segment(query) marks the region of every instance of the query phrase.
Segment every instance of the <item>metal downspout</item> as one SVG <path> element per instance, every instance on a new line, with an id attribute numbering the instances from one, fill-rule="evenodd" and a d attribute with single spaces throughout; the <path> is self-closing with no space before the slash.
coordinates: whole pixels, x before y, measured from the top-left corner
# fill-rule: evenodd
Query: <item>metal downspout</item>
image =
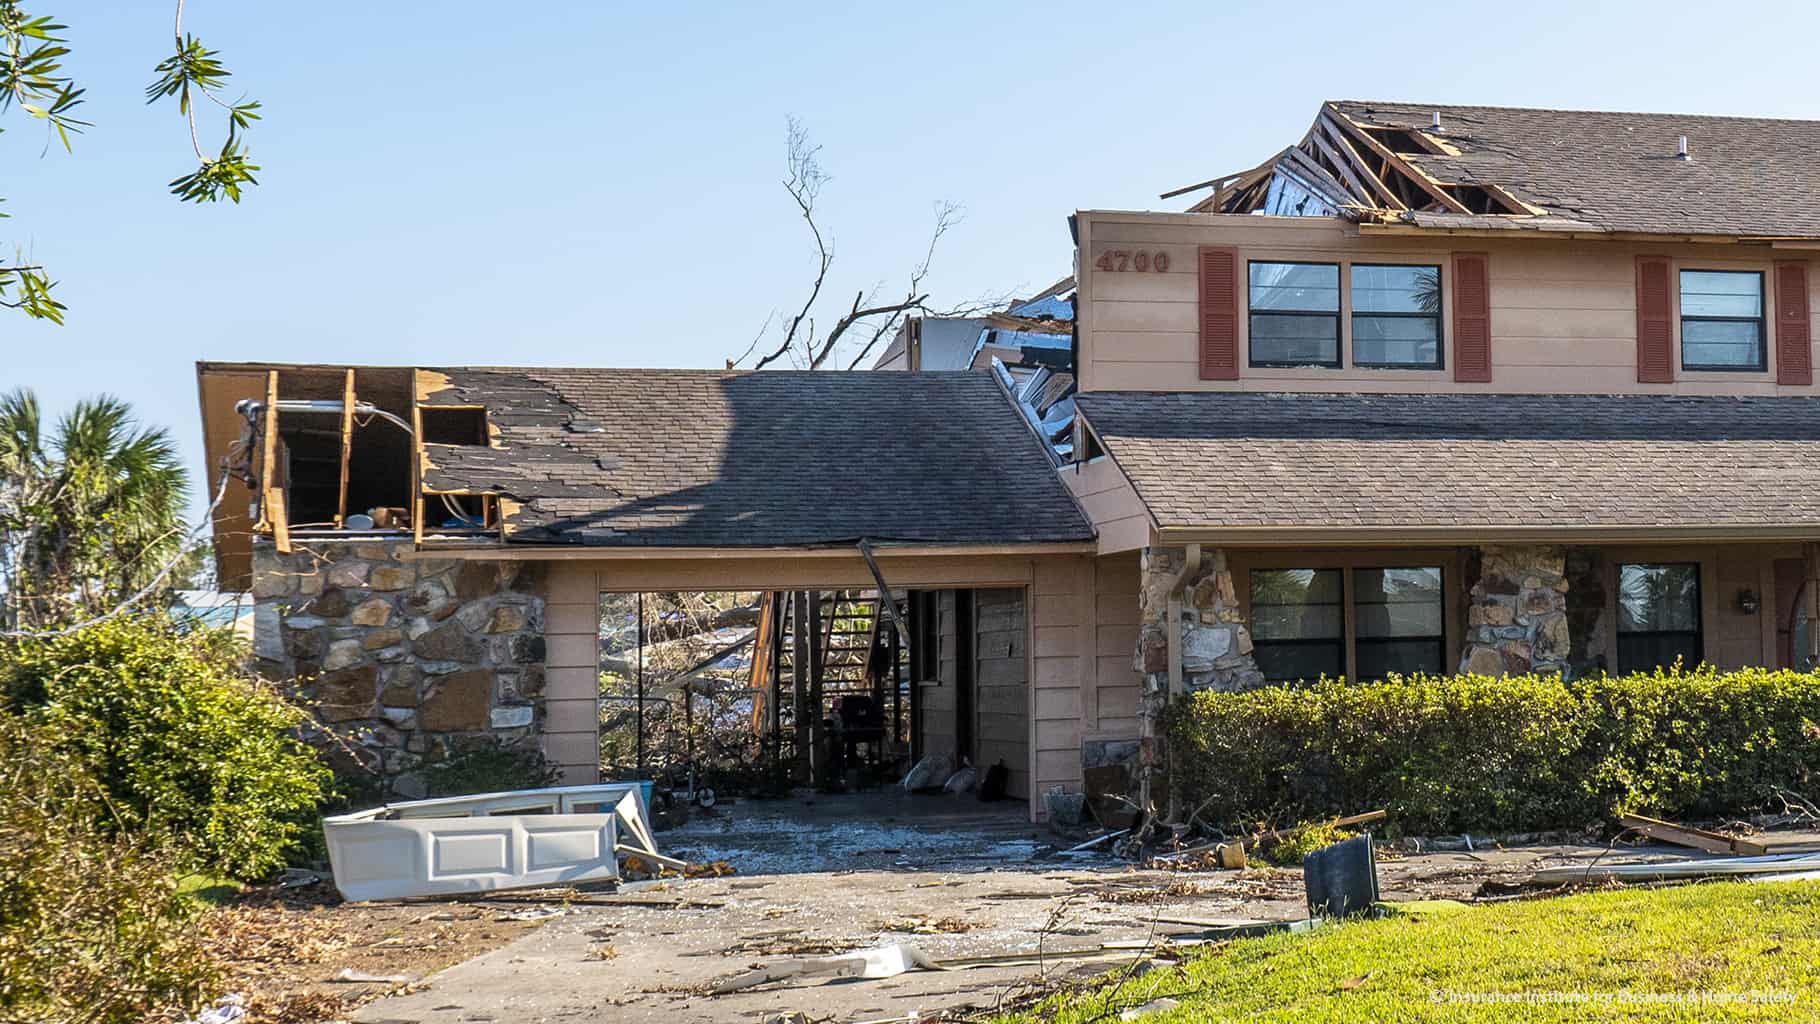
<path id="1" fill-rule="evenodd" d="M 1161 706 L 1167 706 L 1184 687 L 1182 661 L 1182 630 L 1183 592 L 1187 583 L 1199 570 L 1203 557 L 1202 545 L 1196 543 L 1186 544 L 1184 565 L 1169 587 L 1166 602 L 1165 631 L 1167 659 L 1167 687 Z M 1152 780 L 1155 773 L 1154 752 L 1141 771 L 1139 803 L 1144 813 L 1153 815 Z M 1140 727 L 1152 738 L 1153 749 L 1161 709 L 1160 705 L 1156 713 L 1149 714 Z M 1174 820 L 1177 814 L 1176 799 L 1172 792 L 1167 820 Z"/>

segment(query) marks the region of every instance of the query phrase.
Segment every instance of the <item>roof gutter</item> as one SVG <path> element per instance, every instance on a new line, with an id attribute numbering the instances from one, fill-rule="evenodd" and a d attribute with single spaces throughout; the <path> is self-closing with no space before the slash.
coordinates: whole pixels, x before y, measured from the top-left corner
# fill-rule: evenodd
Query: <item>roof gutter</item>
<path id="1" fill-rule="evenodd" d="M 854 543 L 807 547 L 640 547 L 597 545 L 509 543 L 475 544 L 439 544 L 432 542 L 406 556 L 406 560 L 458 558 L 479 561 L 497 560 L 516 561 L 707 560 L 744 560 L 790 558 L 831 559 L 856 557 Z M 881 543 L 868 544 L 873 555 L 880 559 L 920 557 L 999 555 L 1014 556 L 1096 553 L 1098 542 L 1087 540 L 1075 542 L 951 544 Z M 336 539 L 361 540 L 359 534 L 345 532 Z"/>
<path id="2" fill-rule="evenodd" d="M 1820 540 L 1820 524 L 1792 524 L 1776 526 L 1733 525 L 1657 526 L 1612 525 L 1513 527 L 1391 527 L 1263 526 L 1255 527 L 1179 526 L 1157 527 L 1154 532 L 1158 544 L 1171 546 L 1192 543 L 1231 547 L 1295 546 L 1302 547 L 1350 547 L 1392 544 L 1411 546 L 1495 543 L 1759 542 Z"/>

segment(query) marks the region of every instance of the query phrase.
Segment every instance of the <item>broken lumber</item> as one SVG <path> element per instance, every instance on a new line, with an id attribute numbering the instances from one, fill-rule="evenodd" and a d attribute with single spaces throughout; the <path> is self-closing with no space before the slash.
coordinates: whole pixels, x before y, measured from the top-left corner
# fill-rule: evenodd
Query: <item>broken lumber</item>
<path id="1" fill-rule="evenodd" d="M 1620 815 L 1620 824 L 1653 839 L 1710 852 L 1747 857 L 1763 856 L 1770 852 L 1767 845 L 1753 840 L 1740 838 L 1634 814 Z"/>
<path id="2" fill-rule="evenodd" d="M 1323 822 L 1311 822 L 1287 828 L 1269 831 L 1243 840 L 1243 847 L 1248 850 L 1262 843 L 1278 841 L 1293 837 L 1318 826 L 1335 827 L 1349 827 L 1374 823 L 1387 818 L 1387 810 L 1380 809 L 1364 813 L 1334 818 Z"/>

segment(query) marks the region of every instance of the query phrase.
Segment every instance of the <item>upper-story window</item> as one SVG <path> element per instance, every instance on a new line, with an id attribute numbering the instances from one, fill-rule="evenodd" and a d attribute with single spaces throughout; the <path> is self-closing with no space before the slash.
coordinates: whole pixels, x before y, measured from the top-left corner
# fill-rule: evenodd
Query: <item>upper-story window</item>
<path id="1" fill-rule="evenodd" d="M 1250 361 L 1253 366 L 1340 366 L 1340 300 L 1338 264 L 1278 262 L 1250 262 L 1248 290 Z"/>
<path id="2" fill-rule="evenodd" d="M 1352 348 L 1354 366 L 1384 368 L 1441 369 L 1443 365 L 1441 338 L 1441 279 L 1439 266 L 1353 264 L 1351 268 Z"/>
<path id="3" fill-rule="evenodd" d="M 1683 370 L 1761 371 L 1767 368 L 1763 308 L 1763 274 L 1755 271 L 1681 270 L 1680 279 L 1681 358 Z"/>

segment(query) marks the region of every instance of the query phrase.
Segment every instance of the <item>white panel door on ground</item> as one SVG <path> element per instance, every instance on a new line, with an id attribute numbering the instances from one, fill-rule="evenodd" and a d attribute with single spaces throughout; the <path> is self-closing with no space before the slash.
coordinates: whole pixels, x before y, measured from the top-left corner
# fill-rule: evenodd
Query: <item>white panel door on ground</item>
<path id="1" fill-rule="evenodd" d="M 618 816 L 610 813 L 344 821 L 325 823 L 335 882 L 348 901 L 479 892 L 617 877 Z"/>

